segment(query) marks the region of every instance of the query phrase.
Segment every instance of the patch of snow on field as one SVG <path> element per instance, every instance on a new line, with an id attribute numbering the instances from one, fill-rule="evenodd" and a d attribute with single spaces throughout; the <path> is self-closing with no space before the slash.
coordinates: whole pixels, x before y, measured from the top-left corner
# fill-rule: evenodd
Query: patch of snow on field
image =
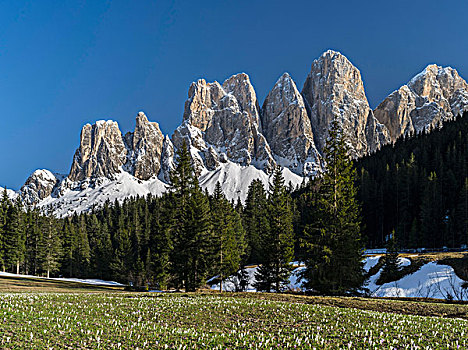
<path id="1" fill-rule="evenodd" d="M 380 276 L 380 272 L 370 278 L 368 286 L 372 296 L 383 297 L 418 297 L 443 299 L 468 300 L 468 291 L 460 286 L 464 283 L 455 273 L 452 267 L 444 265 L 438 265 L 435 261 L 425 265 L 419 270 L 412 274 L 408 275 L 397 281 L 384 284 L 380 286 L 375 283 Z"/>
<path id="2" fill-rule="evenodd" d="M 299 275 L 301 271 L 306 268 L 302 265 L 298 265 L 294 263 L 291 264 L 295 267 L 290 277 L 288 285 L 284 288 L 287 290 L 302 290 L 301 283 L 303 283 L 299 281 Z M 248 276 L 247 279 L 248 283 L 245 291 L 250 292 L 258 292 L 254 285 L 256 282 L 255 274 L 257 273 L 258 269 L 257 264 L 252 266 L 246 266 L 245 270 Z M 223 282 L 223 291 L 237 291 L 239 284 L 239 280 L 236 276 L 232 276 Z M 219 283 L 211 285 L 211 290 L 219 290 L 220 287 Z M 209 281 L 215 279 L 216 277 L 209 280 Z"/>
<path id="3" fill-rule="evenodd" d="M 4 272 L 0 272 L 0 276 L 10 277 L 23 278 L 35 278 L 49 280 L 53 280 L 73 282 L 89 284 L 97 285 L 114 286 L 124 286 L 123 284 L 113 281 L 107 281 L 99 279 L 89 279 L 67 278 L 49 278 L 31 275 L 14 274 L 12 273 Z"/>
<path id="4" fill-rule="evenodd" d="M 375 255 L 377 256 L 372 256 L 366 257 L 364 265 L 364 270 L 367 272 L 376 265 L 381 257 L 381 255 Z"/>

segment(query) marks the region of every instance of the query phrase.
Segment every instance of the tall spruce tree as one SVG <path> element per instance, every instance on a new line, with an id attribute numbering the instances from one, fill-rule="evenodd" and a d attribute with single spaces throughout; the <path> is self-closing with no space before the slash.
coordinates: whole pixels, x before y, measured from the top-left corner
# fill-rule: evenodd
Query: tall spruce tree
<path id="1" fill-rule="evenodd" d="M 267 202 L 267 194 L 261 180 L 257 179 L 252 181 L 249 187 L 244 211 L 243 212 L 243 223 L 246 233 L 246 238 L 248 246 L 247 250 L 247 263 L 261 263 L 264 250 L 262 246 L 261 237 L 265 236 L 269 230 L 269 226 Z"/>
<path id="2" fill-rule="evenodd" d="M 47 278 L 49 278 L 51 273 L 54 273 L 58 271 L 60 266 L 61 246 L 61 242 L 59 234 L 57 229 L 57 225 L 54 218 L 45 216 L 43 216 L 41 222 L 42 237 L 39 243 L 39 265 L 41 269 L 45 272 Z"/>
<path id="3" fill-rule="evenodd" d="M 324 294 L 340 295 L 355 292 L 362 287 L 365 280 L 363 265 L 363 247 L 360 228 L 360 207 L 356 199 L 356 189 L 354 184 L 356 173 L 348 152 L 349 148 L 339 123 L 335 120 L 330 124 L 329 137 L 323 150 L 326 165 L 326 169 L 318 184 L 318 192 L 317 219 L 306 226 L 302 243 L 308 252 L 305 260 L 306 268 L 301 276 L 305 279 L 303 284 L 305 288 Z"/>
<path id="4" fill-rule="evenodd" d="M 398 279 L 398 275 L 400 268 L 398 257 L 399 256 L 396 238 L 395 235 L 395 231 L 393 231 L 388 239 L 386 247 L 386 253 L 384 257 L 384 262 L 380 276 L 376 284 L 382 284 L 394 281 Z"/>
<path id="5" fill-rule="evenodd" d="M 24 261 L 25 252 L 24 229 L 22 222 L 22 207 L 19 200 L 14 203 L 10 203 L 7 208 L 4 227 L 4 259 L 6 267 L 12 272 L 19 273 L 20 264 Z"/>
<path id="6" fill-rule="evenodd" d="M 172 232 L 174 247 L 171 259 L 172 263 L 172 272 L 175 278 L 174 283 L 176 287 L 184 287 L 186 291 L 195 291 L 203 283 L 207 273 L 210 256 L 210 243 L 211 228 L 209 203 L 207 197 L 200 188 L 194 171 L 190 154 L 185 141 L 176 153 L 176 168 L 170 173 L 171 187 L 171 204 L 174 214 Z"/>
<path id="7" fill-rule="evenodd" d="M 4 252 L 5 238 L 5 229 L 6 217 L 8 208 L 9 200 L 6 187 L 4 189 L 2 195 L 2 199 L 0 203 L 0 266 L 3 272 L 5 272 Z"/>
<path id="8" fill-rule="evenodd" d="M 242 256 L 246 248 L 244 230 L 241 223 L 241 219 L 239 214 L 233 207 L 225 197 L 222 191 L 220 183 L 217 181 L 211 204 L 211 211 L 213 231 L 214 269 L 214 273 L 219 276 L 220 284 L 220 291 L 223 292 L 223 282 L 225 278 L 233 274 L 239 270 Z"/>
<path id="9" fill-rule="evenodd" d="M 262 245 L 262 264 L 259 268 L 255 276 L 257 289 L 270 292 L 273 288 L 277 292 L 281 291 L 288 282 L 292 269 L 291 263 L 294 256 L 294 238 L 292 221 L 291 200 L 284 184 L 284 179 L 280 168 L 278 167 L 275 171 L 271 188 L 268 199 L 268 212 L 269 230 L 263 234 L 260 238 Z"/>

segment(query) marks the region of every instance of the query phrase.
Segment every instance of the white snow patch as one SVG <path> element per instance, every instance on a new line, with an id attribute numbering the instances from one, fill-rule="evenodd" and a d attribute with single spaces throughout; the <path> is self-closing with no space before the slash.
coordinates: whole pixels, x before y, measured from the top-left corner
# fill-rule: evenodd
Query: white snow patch
<path id="1" fill-rule="evenodd" d="M 384 297 L 425 297 L 429 298 L 446 299 L 449 295 L 455 300 L 468 300 L 468 290 L 464 290 L 461 286 L 464 282 L 455 273 L 452 267 L 444 265 L 440 265 L 435 262 L 431 262 L 421 267 L 421 269 L 412 274 L 408 275 L 397 281 L 384 284 L 380 286 L 375 283 L 380 276 L 380 272 L 370 278 L 367 288 L 371 291 L 371 296 Z M 406 266 L 408 259 L 402 259 L 402 266 Z"/>
<path id="2" fill-rule="evenodd" d="M 95 186 L 90 186 L 80 190 L 67 190 L 63 195 L 58 198 L 50 197 L 46 198 L 37 205 L 41 208 L 51 207 L 53 212 L 59 217 L 69 216 L 76 212 L 77 213 L 85 212 L 94 206 L 101 206 L 108 200 L 112 203 L 116 200 L 121 201 L 128 197 L 145 196 L 150 193 L 155 195 L 159 195 L 166 191 L 167 185 L 158 179 L 151 179 L 146 181 L 142 181 L 125 172 L 121 172 L 114 181 L 103 177 L 100 184 Z"/>
<path id="3" fill-rule="evenodd" d="M 368 257 L 365 259 L 364 270 L 367 272 L 378 263 L 378 262 L 381 257 L 382 256 L 378 255 L 376 256 L 372 256 Z"/>
<path id="4" fill-rule="evenodd" d="M 0 272 L 0 276 L 10 277 L 25 278 L 38 278 L 48 280 L 54 280 L 74 282 L 89 284 L 97 285 L 116 286 L 124 286 L 123 284 L 113 281 L 107 281 L 99 279 L 89 279 L 67 278 L 49 278 L 37 276 L 29 275 L 16 274 L 5 272 Z"/>
<path id="5" fill-rule="evenodd" d="M 290 263 L 295 267 L 290 277 L 289 282 L 285 287 L 286 290 L 303 290 L 301 284 L 303 283 L 299 281 L 299 276 L 301 272 L 306 267 L 303 265 L 298 265 L 298 263 Z M 258 269 L 258 265 L 254 265 L 250 266 L 246 266 L 245 269 L 247 273 L 247 279 L 248 283 L 245 291 L 250 292 L 257 292 L 257 290 L 254 286 L 256 282 L 255 274 L 257 273 Z M 237 290 L 239 283 L 237 276 L 232 276 L 223 282 L 223 291 L 229 291 L 233 292 Z M 220 288 L 219 283 L 211 285 L 211 290 L 219 290 Z M 218 277 L 218 276 L 211 278 L 208 282 Z"/>
<path id="6" fill-rule="evenodd" d="M 262 171 L 251 165 L 247 166 L 243 166 L 229 161 L 226 163 L 222 164 L 216 169 L 212 171 L 203 171 L 200 177 L 200 186 L 204 189 L 208 189 L 209 194 L 213 192 L 218 181 L 220 182 L 223 192 L 229 200 L 236 200 L 239 198 L 244 202 L 246 200 L 249 186 L 253 180 L 257 179 L 261 180 L 266 190 L 268 190 L 272 179 L 272 175 L 269 175 Z M 286 187 L 291 182 L 294 187 L 302 183 L 303 177 L 293 173 L 289 169 L 285 168 L 282 171 Z"/>

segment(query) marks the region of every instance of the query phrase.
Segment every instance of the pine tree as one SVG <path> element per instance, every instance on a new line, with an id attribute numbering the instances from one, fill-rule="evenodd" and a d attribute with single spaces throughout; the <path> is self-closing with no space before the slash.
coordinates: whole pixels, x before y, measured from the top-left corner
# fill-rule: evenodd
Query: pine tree
<path id="1" fill-rule="evenodd" d="M 25 251 L 24 230 L 22 223 L 22 207 L 19 201 L 15 203 L 10 203 L 7 208 L 4 227 L 4 259 L 6 267 L 10 269 L 10 271 L 18 273 L 20 265 L 24 260 Z"/>
<path id="2" fill-rule="evenodd" d="M 170 206 L 168 202 L 169 195 L 164 195 L 161 199 L 157 199 L 154 204 L 154 208 L 151 211 L 150 231 L 149 238 L 148 262 L 146 263 L 147 272 L 154 284 L 161 290 L 167 289 L 170 279 L 170 254 L 172 250 L 172 242 L 170 232 L 171 232 L 172 220 L 171 218 L 173 214 Z"/>
<path id="3" fill-rule="evenodd" d="M 4 189 L 2 199 L 0 203 L 0 268 L 1 266 L 3 272 L 5 272 L 4 250 L 5 244 L 5 229 L 6 219 L 9 202 L 9 200 L 6 187 Z"/>
<path id="4" fill-rule="evenodd" d="M 174 217 L 172 230 L 174 246 L 172 257 L 172 269 L 175 279 L 174 284 L 178 287 L 183 285 L 186 291 L 195 291 L 203 283 L 207 273 L 210 254 L 211 225 L 209 203 L 207 197 L 201 190 L 193 169 L 191 158 L 185 141 L 176 153 L 176 168 L 170 173 L 172 206 L 174 211 Z"/>
<path id="5" fill-rule="evenodd" d="M 398 274 L 400 270 L 399 262 L 398 257 L 398 251 L 396 239 L 395 235 L 395 231 L 393 231 L 389 238 L 387 242 L 387 251 L 384 257 L 384 262 L 380 276 L 376 284 L 382 284 L 394 281 L 398 278 Z"/>
<path id="6" fill-rule="evenodd" d="M 56 225 L 55 219 L 51 217 L 42 217 L 41 223 L 42 237 L 41 241 L 39 243 L 40 250 L 39 257 L 39 265 L 42 270 L 46 273 L 46 277 L 49 278 L 51 273 L 54 273 L 59 270 L 60 265 L 61 247 L 61 242 L 58 231 Z"/>
<path id="7" fill-rule="evenodd" d="M 360 223 L 360 207 L 356 200 L 356 189 L 354 184 L 356 172 L 348 154 L 348 146 L 340 126 L 335 119 L 331 124 L 329 132 L 329 137 L 324 148 L 324 154 L 326 169 L 319 182 L 318 191 L 317 219 L 306 226 L 303 242 L 308 254 L 305 260 L 306 268 L 302 276 L 306 280 L 303 284 L 305 288 L 325 294 L 339 295 L 357 291 L 363 284 L 365 280 L 363 266 L 363 245 L 361 240 Z"/>
<path id="8" fill-rule="evenodd" d="M 220 285 L 220 291 L 222 292 L 224 279 L 235 273 L 240 267 L 241 259 L 246 247 L 244 230 L 241 223 L 241 219 L 239 214 L 231 205 L 222 192 L 221 185 L 217 181 L 213 196 L 211 207 L 213 234 L 214 237 L 213 242 L 215 274 L 219 275 Z"/>
<path id="9" fill-rule="evenodd" d="M 262 253 L 264 250 L 262 246 L 261 237 L 265 236 L 269 230 L 269 226 L 267 202 L 267 195 L 262 182 L 258 179 L 252 181 L 249 187 L 245 207 L 243 214 L 243 226 L 245 227 L 247 244 L 247 263 L 261 263 L 262 259 Z"/>
<path id="10" fill-rule="evenodd" d="M 455 211 L 454 219 L 455 223 L 454 223 L 456 235 L 454 241 L 460 244 L 464 245 L 468 244 L 468 178 L 465 178 L 464 183 L 458 197 L 458 202 Z"/>
<path id="11" fill-rule="evenodd" d="M 294 256 L 294 241 L 291 206 L 290 198 L 284 185 L 284 179 L 280 168 L 278 167 L 275 171 L 271 190 L 268 199 L 268 207 L 269 231 L 264 234 L 261 238 L 263 249 L 263 254 L 262 265 L 260 266 L 256 275 L 256 289 L 270 291 L 273 289 L 278 292 L 288 283 L 292 268 L 291 263 Z"/>

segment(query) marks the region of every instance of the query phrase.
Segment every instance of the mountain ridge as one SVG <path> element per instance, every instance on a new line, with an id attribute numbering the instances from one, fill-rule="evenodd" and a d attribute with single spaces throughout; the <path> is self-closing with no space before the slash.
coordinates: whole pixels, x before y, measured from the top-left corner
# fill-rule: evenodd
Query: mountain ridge
<path id="1" fill-rule="evenodd" d="M 201 186 L 210 190 L 215 178 L 221 183 L 228 199 L 245 199 L 247 187 L 254 178 L 260 178 L 268 186 L 268 178 L 275 166 L 281 166 L 288 181 L 297 186 L 306 176 L 315 176 L 323 170 L 322 152 L 330 123 L 334 118 L 340 122 L 348 139 L 351 157 L 357 158 L 373 152 L 403 135 L 418 132 L 425 128 L 434 127 L 468 109 L 468 85 L 453 68 L 430 65 L 397 90 L 393 92 L 373 110 L 369 106 L 360 72 L 345 56 L 336 51 L 328 50 L 315 60 L 300 92 L 288 72 L 281 74 L 261 105 L 247 73 L 234 74 L 221 84 L 200 79 L 190 85 L 181 123 L 171 136 L 162 133 L 157 122 L 149 121 L 144 112 L 137 113 L 134 131 L 123 134 L 117 122 L 109 120 L 83 125 L 80 137 L 80 144 L 75 153 L 69 174 L 61 176 L 46 170 L 36 170 L 17 193 L 27 205 L 52 206 L 54 211 L 69 216 L 77 202 L 86 202 L 79 211 L 88 210 L 94 205 L 102 204 L 104 198 L 122 199 L 131 195 L 162 194 L 167 188 L 176 150 L 185 141 L 189 147 L 196 173 L 202 178 Z M 109 191 L 113 184 L 120 191 L 116 196 Z M 79 197 L 79 193 L 89 193 L 88 199 Z M 119 181 L 127 184 L 130 189 L 120 186 Z"/>

